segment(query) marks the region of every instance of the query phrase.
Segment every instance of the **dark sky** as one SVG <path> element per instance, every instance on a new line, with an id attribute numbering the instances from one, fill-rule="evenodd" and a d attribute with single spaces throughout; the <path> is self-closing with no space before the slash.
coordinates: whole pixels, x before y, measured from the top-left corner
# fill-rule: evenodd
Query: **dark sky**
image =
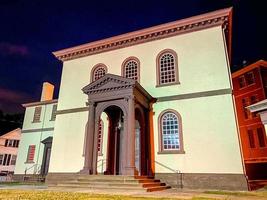
<path id="1" fill-rule="evenodd" d="M 48 81 L 54 84 L 56 88 L 56 99 L 60 82 L 62 64 L 50 53 L 53 51 L 124 33 L 196 15 L 215 10 L 232 6 L 234 7 L 233 32 L 233 56 L 232 69 L 235 70 L 242 65 L 242 61 L 245 60 L 251 63 L 259 59 L 267 59 L 267 14 L 263 1 L 251 0 L 235 0 L 231 1 L 215 0 L 173 0 L 155 1 L 147 0 L 85 0 L 66 0 L 62 1 L 58 0 L 0 0 L 0 110 L 11 113 L 21 112 L 24 110 L 20 104 L 26 102 L 39 101 L 43 81 Z"/>

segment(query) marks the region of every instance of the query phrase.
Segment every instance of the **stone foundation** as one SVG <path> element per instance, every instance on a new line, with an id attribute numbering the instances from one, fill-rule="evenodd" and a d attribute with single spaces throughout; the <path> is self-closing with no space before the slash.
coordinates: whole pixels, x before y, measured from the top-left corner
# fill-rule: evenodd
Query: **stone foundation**
<path id="1" fill-rule="evenodd" d="M 247 191 L 248 189 L 248 184 L 245 175 L 241 174 L 217 174 L 211 173 L 213 174 L 203 173 L 187 173 L 176 175 L 178 174 L 170 173 L 155 173 L 155 178 L 160 180 L 166 183 L 174 188 L 178 188 L 199 189 L 206 189 L 227 190 L 243 190 Z"/>

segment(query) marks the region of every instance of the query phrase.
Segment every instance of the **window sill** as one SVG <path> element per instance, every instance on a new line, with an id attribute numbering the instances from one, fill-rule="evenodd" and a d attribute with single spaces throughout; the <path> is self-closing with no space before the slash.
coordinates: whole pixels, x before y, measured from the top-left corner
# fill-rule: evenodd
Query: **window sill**
<path id="1" fill-rule="evenodd" d="M 32 123 L 40 123 L 42 121 L 32 121 Z"/>
<path id="2" fill-rule="evenodd" d="M 178 80 L 177 82 L 171 83 L 162 84 L 158 84 L 157 83 L 156 88 L 158 87 L 162 87 L 175 85 L 179 85 L 180 83 Z"/>
<path id="3" fill-rule="evenodd" d="M 24 164 L 32 164 L 36 162 L 33 161 L 28 161 L 24 162 Z"/>
<path id="4" fill-rule="evenodd" d="M 185 154 L 185 151 L 183 150 L 166 150 L 157 152 L 159 154 Z"/>

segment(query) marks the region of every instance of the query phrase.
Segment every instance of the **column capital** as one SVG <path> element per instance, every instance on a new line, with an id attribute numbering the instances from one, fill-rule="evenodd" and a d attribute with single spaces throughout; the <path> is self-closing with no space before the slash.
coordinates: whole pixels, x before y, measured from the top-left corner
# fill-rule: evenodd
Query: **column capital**
<path id="1" fill-rule="evenodd" d="M 129 96 L 125 96 L 124 99 L 124 100 L 128 102 L 130 100 L 135 100 L 135 96 L 133 95 L 127 95 Z"/>
<path id="2" fill-rule="evenodd" d="M 95 106 L 96 104 L 96 102 L 91 100 L 88 100 L 88 102 L 86 102 L 86 106 Z"/>

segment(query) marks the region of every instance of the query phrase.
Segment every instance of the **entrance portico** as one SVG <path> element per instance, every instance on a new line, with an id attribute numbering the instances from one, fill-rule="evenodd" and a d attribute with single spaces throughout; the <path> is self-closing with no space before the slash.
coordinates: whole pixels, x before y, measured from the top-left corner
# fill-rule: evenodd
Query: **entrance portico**
<path id="1" fill-rule="evenodd" d="M 88 101 L 87 103 L 89 107 L 88 126 L 86 134 L 84 167 L 79 173 L 90 174 L 97 174 L 97 160 L 98 152 L 97 148 L 98 140 L 98 132 L 99 120 L 102 112 L 106 113 L 109 119 L 107 157 L 107 165 L 105 173 L 114 175 L 118 174 L 123 175 L 153 175 L 153 151 L 153 131 L 150 129 L 152 121 L 152 104 L 156 101 L 139 83 L 134 80 L 111 74 L 106 74 L 105 76 L 86 86 L 82 89 L 84 93 L 88 95 Z"/>

